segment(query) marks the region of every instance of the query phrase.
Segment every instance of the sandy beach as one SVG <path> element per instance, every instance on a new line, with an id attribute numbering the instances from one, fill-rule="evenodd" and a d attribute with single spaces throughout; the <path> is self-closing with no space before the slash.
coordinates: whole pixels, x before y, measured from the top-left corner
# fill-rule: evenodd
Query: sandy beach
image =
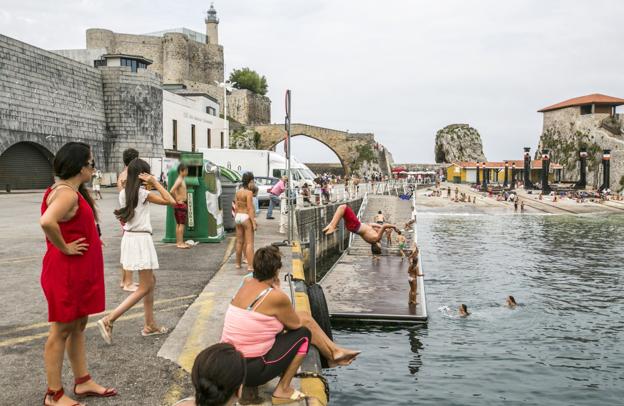
<path id="1" fill-rule="evenodd" d="M 541 201 L 539 197 L 539 191 L 526 191 L 522 189 L 517 189 L 518 196 L 525 204 L 525 209 L 522 213 L 519 207 L 515 213 L 513 202 L 497 200 L 495 195 L 490 197 L 484 192 L 476 191 L 466 184 L 458 184 L 444 182 L 440 185 L 441 196 L 431 196 L 436 187 L 423 188 L 418 190 L 416 202 L 420 212 L 450 213 L 499 214 L 572 214 L 576 215 L 583 214 L 595 214 L 624 213 L 624 201 L 618 201 L 612 200 L 601 202 L 588 199 L 581 204 L 575 200 L 564 197 L 553 201 L 553 197 L 544 195 Z M 463 192 L 470 198 L 470 202 L 455 201 L 455 191 L 456 187 L 460 197 Z M 451 192 L 450 199 L 447 191 L 450 186 Z"/>

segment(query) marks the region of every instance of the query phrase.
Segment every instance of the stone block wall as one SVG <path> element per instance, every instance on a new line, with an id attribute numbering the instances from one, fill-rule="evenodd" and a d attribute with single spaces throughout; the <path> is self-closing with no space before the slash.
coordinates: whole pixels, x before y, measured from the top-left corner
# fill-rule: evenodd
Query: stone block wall
<path id="1" fill-rule="evenodd" d="M 107 167 L 116 172 L 121 171 L 123 167 L 122 156 L 122 151 L 129 147 L 136 148 L 143 158 L 160 158 L 165 156 L 163 144 L 163 91 L 159 77 L 153 73 L 140 68 L 137 73 L 132 73 L 129 67 L 101 67 L 104 105 L 107 127 L 107 138 L 105 146 L 107 150 Z"/>
<path id="2" fill-rule="evenodd" d="M 269 124 L 271 119 L 271 102 L 269 98 L 244 89 L 235 89 L 228 97 L 228 116 L 245 125 L 254 125 Z"/>
<path id="3" fill-rule="evenodd" d="M 115 54 L 118 53 L 143 56 L 153 61 L 152 65 L 147 69 L 154 71 L 162 76 L 163 68 L 163 46 L 162 44 L 163 38 L 155 36 L 124 34 L 118 34 L 106 29 L 88 29 L 86 32 L 86 41 L 87 49 L 105 49 L 107 53 Z"/>
<path id="4" fill-rule="evenodd" d="M 121 34 L 103 29 L 88 29 L 86 36 L 88 49 L 95 48 L 105 48 L 108 53 L 117 53 L 142 56 L 153 61 L 152 65 L 148 66 L 148 70 L 161 75 L 164 84 L 180 84 L 187 80 L 211 84 L 215 81 L 223 82 L 224 75 L 224 64 L 223 47 L 219 45 L 205 44 L 192 40 L 182 33 L 166 33 L 162 37 L 147 35 Z"/>
<path id="5" fill-rule="evenodd" d="M 105 118 L 101 73 L 96 69 L 58 55 L 5 36 L 0 35 L 0 154 L 17 142 L 30 141 L 44 147 L 53 155 L 65 143 L 71 141 L 81 141 L 92 145 L 95 160 L 99 163 L 104 162 Z"/>
<path id="6" fill-rule="evenodd" d="M 563 164 L 563 180 L 576 182 L 579 178 L 579 162 L 578 154 L 582 144 L 588 149 L 588 163 L 587 178 L 588 186 L 596 188 L 602 185 L 602 170 L 601 161 L 603 149 L 611 149 L 611 164 L 610 181 L 612 190 L 621 190 L 624 185 L 624 142 L 621 137 L 615 135 L 600 126 L 602 122 L 610 114 L 593 114 L 581 115 L 579 106 L 544 112 L 543 129 L 535 156 L 537 157 L 543 147 L 551 150 L 551 161 Z"/>

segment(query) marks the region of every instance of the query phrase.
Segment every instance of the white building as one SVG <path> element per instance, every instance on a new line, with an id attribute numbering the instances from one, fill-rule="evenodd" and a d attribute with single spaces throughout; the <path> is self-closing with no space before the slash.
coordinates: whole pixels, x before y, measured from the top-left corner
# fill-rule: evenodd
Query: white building
<path id="1" fill-rule="evenodd" d="M 225 120 L 219 117 L 219 105 L 217 100 L 206 94 L 198 93 L 191 93 L 173 92 L 165 90 L 163 94 L 163 142 L 167 157 L 176 158 L 181 151 L 188 152 L 194 152 L 202 148 L 229 148 L 229 137 L 225 130 Z"/>

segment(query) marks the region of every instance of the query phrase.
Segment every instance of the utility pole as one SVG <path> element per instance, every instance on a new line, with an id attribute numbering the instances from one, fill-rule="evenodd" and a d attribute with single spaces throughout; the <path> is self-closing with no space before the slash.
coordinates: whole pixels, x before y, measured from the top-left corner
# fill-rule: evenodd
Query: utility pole
<path id="1" fill-rule="evenodd" d="M 237 82 L 229 82 L 224 79 L 224 82 L 213 81 L 219 86 L 223 88 L 223 107 L 224 129 L 224 134 L 229 141 L 229 122 L 227 118 L 227 91 L 232 91 L 234 86 Z M 224 148 L 224 145 L 221 145 L 221 148 Z"/>
<path id="2" fill-rule="evenodd" d="M 291 151 L 292 147 L 291 140 L 291 91 L 287 89 L 285 97 L 285 119 L 286 141 L 287 149 L 286 147 L 287 163 L 287 177 L 288 181 L 287 186 L 287 196 L 288 218 L 287 226 L 288 228 L 288 243 L 292 245 L 293 237 L 294 216 L 293 209 L 294 211 L 293 202 L 293 190 L 291 166 Z"/>

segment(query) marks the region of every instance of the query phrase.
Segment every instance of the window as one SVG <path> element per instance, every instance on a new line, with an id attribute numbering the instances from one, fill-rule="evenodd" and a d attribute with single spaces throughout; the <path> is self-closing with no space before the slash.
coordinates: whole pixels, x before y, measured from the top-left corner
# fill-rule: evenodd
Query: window
<path id="1" fill-rule="evenodd" d="M 173 150 L 177 150 L 178 139 L 177 134 L 177 120 L 174 119 L 173 122 L 173 135 L 172 148 Z"/>
<path id="2" fill-rule="evenodd" d="M 580 106 L 580 113 L 581 115 L 592 114 L 592 105 L 584 105 Z"/>
<path id="3" fill-rule="evenodd" d="M 216 116 L 216 109 L 212 107 L 208 106 L 206 108 L 206 113 L 211 115 Z"/>
<path id="4" fill-rule="evenodd" d="M 195 126 L 193 123 L 191 126 L 191 148 L 192 152 L 195 152 L 196 148 L 196 141 L 195 130 Z"/>
<path id="5" fill-rule="evenodd" d="M 211 148 L 211 130 L 209 127 L 207 130 L 207 148 Z"/>
<path id="6" fill-rule="evenodd" d="M 224 148 L 224 132 L 221 132 L 220 135 L 220 148 Z"/>
<path id="7" fill-rule="evenodd" d="M 134 59 L 125 58 L 121 58 L 120 62 L 121 66 L 127 66 L 131 67 L 131 71 L 135 73 L 136 73 L 138 68 L 146 69 L 148 67 L 145 63 L 138 61 Z"/>
<path id="8" fill-rule="evenodd" d="M 94 60 L 94 67 L 98 67 L 107 66 L 107 60 L 105 58 L 101 58 L 103 59 Z"/>

